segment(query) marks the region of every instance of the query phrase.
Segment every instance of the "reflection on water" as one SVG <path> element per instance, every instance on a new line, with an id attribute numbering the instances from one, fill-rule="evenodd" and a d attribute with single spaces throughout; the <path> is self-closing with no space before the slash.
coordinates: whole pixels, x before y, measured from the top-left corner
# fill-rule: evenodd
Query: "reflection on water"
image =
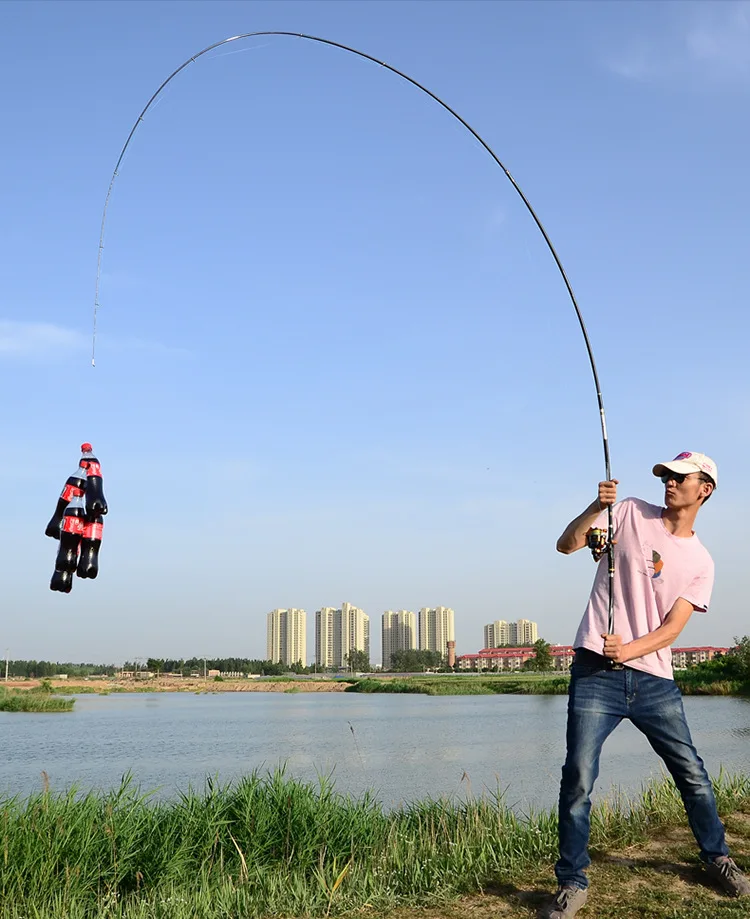
<path id="1" fill-rule="evenodd" d="M 264 771 L 285 763 L 288 775 L 315 781 L 319 775 L 332 775 L 338 791 L 358 795 L 372 788 L 388 808 L 414 799 L 502 793 L 507 804 L 521 812 L 554 806 L 564 752 L 566 697 L 554 696 L 492 696 L 428 697 L 411 695 L 232 693 L 192 694 L 79 695 L 72 714 L 31 715 L 0 713 L 0 793 L 24 795 L 41 788 L 41 771 L 47 771 L 53 791 L 74 785 L 83 790 L 116 786 L 129 770 L 143 789 L 168 797 L 190 785 L 201 789 L 208 774 L 226 782 L 257 769 Z M 684 701 L 694 741 L 710 772 L 746 770 L 750 767 L 750 700 L 688 697 Z M 643 781 L 662 773 L 661 763 L 637 729 L 624 722 L 605 743 L 597 794 L 607 794 L 615 785 L 625 791 L 637 791 Z"/>

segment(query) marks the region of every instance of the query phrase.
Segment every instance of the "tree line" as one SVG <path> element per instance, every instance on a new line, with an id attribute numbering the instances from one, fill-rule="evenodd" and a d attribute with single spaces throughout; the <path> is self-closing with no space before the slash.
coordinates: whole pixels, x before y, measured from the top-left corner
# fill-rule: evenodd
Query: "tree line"
<path id="1" fill-rule="evenodd" d="M 79 663 L 26 660 L 9 660 L 8 665 L 9 677 L 47 678 L 60 674 L 77 677 L 100 675 L 113 676 L 122 669 L 128 671 L 147 670 L 157 674 L 172 673 L 188 676 L 192 673 L 203 674 L 204 670 L 218 670 L 223 673 L 240 673 L 267 676 L 282 675 L 286 673 L 308 674 L 321 671 L 314 665 L 304 667 L 301 661 L 291 666 L 268 660 L 240 658 L 206 658 L 198 657 L 174 659 L 148 657 L 144 660 L 125 662 L 122 668 L 112 664 Z M 719 680 L 737 680 L 750 684 L 750 636 L 735 637 L 735 646 L 726 657 L 720 655 L 689 670 L 689 679 L 695 682 L 713 682 Z M 392 672 L 423 672 L 429 670 L 448 671 L 447 660 L 440 652 L 420 650 L 402 650 L 392 654 L 390 667 L 383 667 Z M 540 637 L 534 644 L 534 656 L 524 663 L 523 669 L 541 672 L 555 670 L 549 643 Z M 368 672 L 372 669 L 367 652 L 356 650 L 346 656 L 347 668 L 354 672 Z M 0 660 L 0 679 L 5 672 Z"/>
<path id="2" fill-rule="evenodd" d="M 120 669 L 113 664 L 103 665 L 88 663 L 54 662 L 42 660 L 8 660 L 8 677 L 20 677 L 30 679 L 48 678 L 58 675 L 66 675 L 70 677 L 85 677 L 95 675 L 103 675 L 112 676 Z M 0 678 L 4 677 L 5 671 L 4 662 L 0 660 Z"/>

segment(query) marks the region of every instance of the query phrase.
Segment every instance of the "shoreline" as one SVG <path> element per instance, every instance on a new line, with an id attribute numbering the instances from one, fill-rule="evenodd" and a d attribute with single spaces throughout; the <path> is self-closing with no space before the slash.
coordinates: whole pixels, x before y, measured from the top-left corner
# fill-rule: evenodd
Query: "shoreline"
<path id="1" fill-rule="evenodd" d="M 330 677 L 289 679 L 275 677 L 235 679 L 225 678 L 220 680 L 196 678 L 155 677 L 147 680 L 109 678 L 39 679 L 0 681 L 0 690 L 19 691 L 37 691 L 46 682 L 54 695 L 133 693 L 217 693 L 240 692 L 311 693 L 351 692 L 361 694 L 401 693 L 429 695 L 566 695 L 570 676 L 566 673 L 554 672 L 541 674 L 512 673 L 502 674 L 419 675 L 407 676 L 366 675 L 335 678 Z M 683 695 L 750 697 L 750 685 L 737 681 L 718 681 L 702 683 L 681 679 L 678 673 L 676 682 Z"/>

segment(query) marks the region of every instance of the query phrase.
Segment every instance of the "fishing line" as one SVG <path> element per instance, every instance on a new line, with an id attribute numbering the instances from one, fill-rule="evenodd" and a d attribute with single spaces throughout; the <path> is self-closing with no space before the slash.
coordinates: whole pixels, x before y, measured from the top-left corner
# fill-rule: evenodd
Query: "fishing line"
<path id="1" fill-rule="evenodd" d="M 605 412 L 600 383 L 592 348 L 582 314 L 562 263 L 540 219 L 511 173 L 484 139 L 452 108 L 434 93 L 416 80 L 393 66 L 369 54 L 333 40 L 301 33 L 282 31 L 257 31 L 236 35 L 211 44 L 185 61 L 166 78 L 150 98 L 133 125 L 119 155 L 108 187 L 103 210 L 98 251 L 94 306 L 91 364 L 95 366 L 97 323 L 105 225 L 112 190 L 125 154 L 136 131 L 151 107 L 166 87 L 179 73 L 209 52 L 233 42 L 254 38 L 275 36 L 302 39 L 342 50 L 374 63 L 406 81 L 428 96 L 457 120 L 485 150 L 505 174 L 520 198 L 540 232 L 553 258 L 564 283 L 575 312 L 583 337 L 596 390 L 604 455 L 606 480 L 611 480 L 611 465 Z M 607 507 L 607 546 L 609 585 L 608 631 L 611 635 L 614 630 L 613 614 L 614 606 L 614 561 L 612 505 Z"/>

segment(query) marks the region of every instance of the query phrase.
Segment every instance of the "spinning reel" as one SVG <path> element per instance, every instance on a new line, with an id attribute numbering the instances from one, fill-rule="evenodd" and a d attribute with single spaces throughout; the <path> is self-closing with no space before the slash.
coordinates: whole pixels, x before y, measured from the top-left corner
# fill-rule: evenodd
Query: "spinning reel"
<path id="1" fill-rule="evenodd" d="M 603 556 L 607 553 L 609 547 L 607 530 L 599 528 L 591 527 L 586 534 L 586 545 L 590 550 L 595 562 L 599 562 Z"/>

